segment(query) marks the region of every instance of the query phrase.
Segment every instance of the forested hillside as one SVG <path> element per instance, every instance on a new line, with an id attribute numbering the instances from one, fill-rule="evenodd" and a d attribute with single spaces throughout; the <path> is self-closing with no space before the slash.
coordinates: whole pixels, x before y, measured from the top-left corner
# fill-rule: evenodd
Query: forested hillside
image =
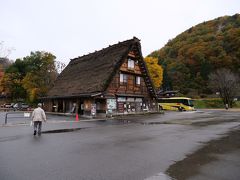
<path id="1" fill-rule="evenodd" d="M 180 90 L 181 93 L 194 96 L 203 96 L 212 93 L 210 88 L 208 88 L 208 75 L 214 70 L 222 67 L 231 69 L 234 72 L 240 74 L 240 14 L 235 14 L 237 15 L 220 17 L 216 19 L 199 24 L 187 30 L 168 42 L 162 49 L 155 51 L 148 56 L 151 57 L 157 57 L 160 65 L 164 68 L 162 89 L 169 89 Z"/>

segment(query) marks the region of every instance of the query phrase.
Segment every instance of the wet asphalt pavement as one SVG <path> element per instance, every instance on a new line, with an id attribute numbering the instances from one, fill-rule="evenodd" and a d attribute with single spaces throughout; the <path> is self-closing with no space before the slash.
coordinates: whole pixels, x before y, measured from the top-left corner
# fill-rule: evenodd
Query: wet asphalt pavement
<path id="1" fill-rule="evenodd" d="M 49 179 L 53 180 L 98 179 L 106 179 L 117 180 L 128 179 L 133 180 L 146 179 L 150 180 L 161 179 L 171 179 L 164 175 L 165 174 L 178 179 L 214 179 L 218 177 L 222 179 L 239 179 L 240 175 L 239 169 L 240 165 L 239 146 L 240 112 L 218 111 L 206 111 L 188 112 L 168 112 L 164 114 L 140 115 L 136 116 L 120 117 L 115 119 L 96 121 L 84 121 L 80 118 L 80 122 L 75 122 L 75 118 L 71 117 L 48 115 L 48 122 L 43 124 L 43 133 L 41 137 L 33 136 L 32 127 L 29 126 L 29 119 L 20 117 L 22 114 L 9 115 L 8 126 L 0 126 L 0 180 L 36 180 Z M 5 115 L 3 111 L 0 115 L 0 124 L 4 123 Z M 214 177 L 209 169 L 216 172 Z M 218 154 L 218 149 L 224 149 Z M 226 137 L 231 137 L 232 142 Z M 207 159 L 203 164 L 202 159 Z"/>

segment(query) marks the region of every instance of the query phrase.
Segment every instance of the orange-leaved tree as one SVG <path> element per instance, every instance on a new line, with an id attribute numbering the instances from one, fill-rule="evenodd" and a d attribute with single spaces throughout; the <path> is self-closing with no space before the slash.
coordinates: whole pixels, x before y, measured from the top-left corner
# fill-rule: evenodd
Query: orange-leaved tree
<path id="1" fill-rule="evenodd" d="M 155 87 L 156 88 L 160 88 L 162 84 L 163 78 L 163 70 L 162 66 L 158 64 L 158 59 L 153 57 L 147 57 L 143 60 L 145 60 L 149 73 Z"/>

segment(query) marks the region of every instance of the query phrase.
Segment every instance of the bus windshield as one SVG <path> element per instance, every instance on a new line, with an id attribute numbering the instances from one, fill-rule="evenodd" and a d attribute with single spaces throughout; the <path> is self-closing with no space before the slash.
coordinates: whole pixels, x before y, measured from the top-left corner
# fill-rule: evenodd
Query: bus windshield
<path id="1" fill-rule="evenodd" d="M 192 107 L 195 106 L 193 104 L 193 100 L 188 100 L 188 105 Z"/>

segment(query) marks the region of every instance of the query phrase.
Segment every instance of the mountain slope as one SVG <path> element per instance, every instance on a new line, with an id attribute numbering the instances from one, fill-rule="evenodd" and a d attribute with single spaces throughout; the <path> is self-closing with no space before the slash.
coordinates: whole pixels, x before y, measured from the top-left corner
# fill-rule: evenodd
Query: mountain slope
<path id="1" fill-rule="evenodd" d="M 163 89 L 171 89 L 180 90 L 180 93 L 192 95 L 202 95 L 211 93 L 211 90 L 207 87 L 208 75 L 214 70 L 223 67 L 231 69 L 231 70 L 240 74 L 240 14 L 234 14 L 236 15 L 220 17 L 213 20 L 201 23 L 187 30 L 168 42 L 164 47 L 159 50 L 155 51 L 148 56 L 152 57 L 156 57 L 159 59 L 159 63 L 163 66 L 164 72 Z"/>

